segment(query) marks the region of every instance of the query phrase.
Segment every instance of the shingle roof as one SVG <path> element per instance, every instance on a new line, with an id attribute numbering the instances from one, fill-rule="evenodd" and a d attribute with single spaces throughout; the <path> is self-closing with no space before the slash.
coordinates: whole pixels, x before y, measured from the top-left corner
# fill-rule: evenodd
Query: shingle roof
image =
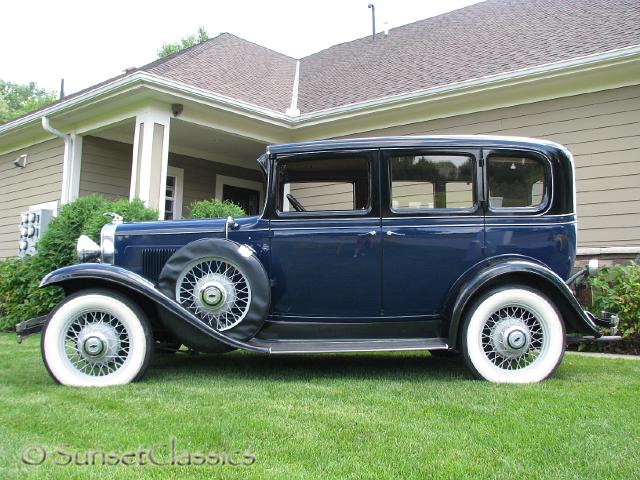
<path id="1" fill-rule="evenodd" d="M 282 112 L 290 106 L 296 67 L 295 59 L 227 33 L 223 33 L 215 38 L 179 53 L 144 66 L 139 69 L 167 78 L 178 81 L 239 100 Z"/>
<path id="2" fill-rule="evenodd" d="M 334 46 L 301 59 L 297 108 L 306 113 L 516 70 L 640 44 L 640 0 L 487 0 L 464 8 L 392 29 L 387 37 L 379 33 L 374 41 L 370 36 Z M 83 90 L 55 103 L 59 103 L 136 72 L 144 71 L 268 109 L 284 112 L 291 104 L 297 60 L 226 32 L 203 43 L 158 60 Z"/>
<path id="3" fill-rule="evenodd" d="M 298 107 L 303 113 L 452 83 L 640 44 L 640 0 L 489 0 L 471 6 L 390 30 L 388 38 L 379 33 L 374 41 L 368 37 L 335 46 L 301 59 Z"/>

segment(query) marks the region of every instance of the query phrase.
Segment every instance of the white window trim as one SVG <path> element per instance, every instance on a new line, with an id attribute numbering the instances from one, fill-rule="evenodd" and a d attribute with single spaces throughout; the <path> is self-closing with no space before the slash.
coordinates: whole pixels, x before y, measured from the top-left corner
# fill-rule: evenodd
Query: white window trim
<path id="1" fill-rule="evenodd" d="M 264 205 L 264 191 L 263 184 L 260 182 L 233 177 L 220 175 L 216 175 L 215 198 L 222 202 L 223 188 L 224 185 L 255 190 L 259 191 L 259 203 L 258 210 L 260 211 Z"/>
<path id="2" fill-rule="evenodd" d="M 169 166 L 167 168 L 167 176 L 172 176 L 176 178 L 175 189 L 175 198 L 173 208 L 173 219 L 182 219 L 183 203 L 184 170 L 180 168 Z M 164 210 L 164 203 L 162 207 Z"/>

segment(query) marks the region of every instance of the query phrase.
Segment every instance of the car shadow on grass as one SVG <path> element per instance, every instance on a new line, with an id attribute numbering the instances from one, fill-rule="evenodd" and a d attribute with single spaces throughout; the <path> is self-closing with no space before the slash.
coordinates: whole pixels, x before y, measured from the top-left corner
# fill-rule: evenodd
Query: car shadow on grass
<path id="1" fill-rule="evenodd" d="M 256 354 L 243 352 L 235 352 L 221 355 L 203 354 L 192 355 L 184 352 L 173 354 L 161 354 L 154 357 L 146 376 L 149 380 L 169 375 L 207 375 L 226 378 L 250 378 L 289 380 L 317 378 L 367 378 L 412 379 L 449 380 L 453 378 L 468 380 L 473 378 L 461 358 L 439 358 L 423 352 L 401 353 L 403 352 L 385 353 L 279 355 Z"/>

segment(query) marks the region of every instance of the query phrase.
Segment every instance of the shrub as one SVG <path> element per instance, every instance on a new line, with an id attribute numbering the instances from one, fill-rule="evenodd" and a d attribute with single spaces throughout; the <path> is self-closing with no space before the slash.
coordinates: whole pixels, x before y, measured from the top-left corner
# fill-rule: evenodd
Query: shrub
<path id="1" fill-rule="evenodd" d="M 83 234 L 87 235 L 95 241 L 99 243 L 100 232 L 103 226 L 111 221 L 111 218 L 104 215 L 105 212 L 112 212 L 121 215 L 125 221 L 146 221 L 158 219 L 158 214 L 156 210 L 146 208 L 140 199 L 136 198 L 131 201 L 124 199 L 105 202 L 103 209 L 95 211 L 87 221 L 83 229 Z"/>
<path id="2" fill-rule="evenodd" d="M 603 310 L 618 314 L 620 321 L 620 333 L 625 337 L 638 334 L 640 330 L 640 265 L 632 262 L 625 265 L 616 265 L 601 269 L 598 274 L 589 280 L 593 289 L 593 308 L 596 313 Z"/>
<path id="3" fill-rule="evenodd" d="M 228 200 L 222 202 L 216 199 L 192 202 L 190 209 L 189 218 L 224 218 L 228 216 L 239 217 L 247 216 L 246 214 L 240 206 Z"/>
<path id="4" fill-rule="evenodd" d="M 101 226 L 111 220 L 103 214 L 110 211 L 120 214 L 126 221 L 133 221 L 157 219 L 157 211 L 145 208 L 140 199 L 110 201 L 97 195 L 82 197 L 62 207 L 57 217 L 52 220 L 45 234 L 38 244 L 38 254 L 20 259 L 10 259 L 0 262 L 0 329 L 5 330 L 13 328 L 17 323 L 49 312 L 62 297 L 62 290 L 55 288 L 38 289 L 39 281 L 50 271 L 76 263 L 76 240 L 83 233 L 98 241 Z"/>

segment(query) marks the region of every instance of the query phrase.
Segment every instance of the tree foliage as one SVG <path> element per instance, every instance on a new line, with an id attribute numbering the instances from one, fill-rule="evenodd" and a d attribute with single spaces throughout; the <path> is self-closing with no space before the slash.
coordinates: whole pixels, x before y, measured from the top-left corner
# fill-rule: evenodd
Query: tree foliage
<path id="1" fill-rule="evenodd" d="M 180 39 L 180 41 L 172 43 L 163 43 L 162 47 L 158 51 L 158 58 L 163 58 L 172 54 L 206 41 L 210 38 L 203 26 L 199 26 L 197 34 L 191 34 Z"/>
<path id="2" fill-rule="evenodd" d="M 0 124 L 3 124 L 21 115 L 53 102 L 57 99 L 57 94 L 46 90 L 37 86 L 36 82 L 31 82 L 27 84 L 20 84 L 0 80 Z"/>

